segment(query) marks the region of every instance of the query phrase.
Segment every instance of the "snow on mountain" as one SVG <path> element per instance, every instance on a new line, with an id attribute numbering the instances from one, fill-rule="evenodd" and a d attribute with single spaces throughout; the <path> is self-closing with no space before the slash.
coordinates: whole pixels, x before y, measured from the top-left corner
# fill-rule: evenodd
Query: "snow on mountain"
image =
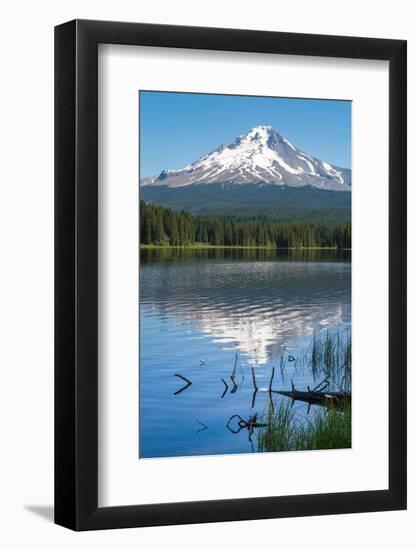
<path id="1" fill-rule="evenodd" d="M 141 186 L 157 186 L 182 187 L 194 184 L 228 183 L 241 184 L 247 183 L 270 184 L 281 186 L 301 187 L 308 185 L 321 189 L 347 191 L 351 191 L 351 170 L 339 168 L 321 160 L 312 157 L 296 147 L 283 137 L 271 126 L 257 126 L 246 134 L 237 138 L 233 143 L 227 146 L 221 145 L 212 152 L 181 168 L 164 170 L 158 176 L 141 179 Z"/>

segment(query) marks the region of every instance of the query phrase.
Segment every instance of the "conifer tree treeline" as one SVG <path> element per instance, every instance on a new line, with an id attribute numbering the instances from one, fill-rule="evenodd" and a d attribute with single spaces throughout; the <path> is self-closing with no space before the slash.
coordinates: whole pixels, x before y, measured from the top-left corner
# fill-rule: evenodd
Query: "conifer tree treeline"
<path id="1" fill-rule="evenodd" d="M 351 224 L 334 225 L 298 223 L 282 223 L 274 221 L 238 221 L 225 219 L 214 216 L 197 216 L 140 201 L 140 244 L 156 245 L 183 246 L 199 243 L 222 246 L 260 246 L 282 248 L 323 247 L 351 248 Z"/>

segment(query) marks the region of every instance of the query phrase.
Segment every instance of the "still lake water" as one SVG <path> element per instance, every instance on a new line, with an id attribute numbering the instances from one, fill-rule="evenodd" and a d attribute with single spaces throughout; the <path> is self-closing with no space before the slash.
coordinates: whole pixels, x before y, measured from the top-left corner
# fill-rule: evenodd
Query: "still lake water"
<path id="1" fill-rule="evenodd" d="M 297 389 L 304 389 L 313 381 L 308 371 L 295 369 L 293 359 L 304 353 L 315 330 L 348 330 L 351 322 L 351 271 L 350 252 L 329 250 L 290 251 L 221 249 L 142 249 L 140 273 L 140 428 L 139 458 L 240 453 L 256 451 L 256 435 L 249 440 L 247 428 L 239 429 L 236 417 L 227 425 L 230 418 L 235 414 L 246 420 L 258 413 L 258 418 L 267 410 L 269 382 L 273 365 L 275 365 L 274 391 L 290 389 L 292 378 Z M 305 403 L 295 402 L 296 414 L 305 415 L 307 407 Z M 174 374 L 181 374 L 193 384 L 174 396 L 187 383 Z M 236 388 L 230 379 L 236 362 Z M 254 393 L 252 367 L 255 374 L 258 391 Z M 279 369 L 280 357 L 284 357 L 285 371 Z"/>

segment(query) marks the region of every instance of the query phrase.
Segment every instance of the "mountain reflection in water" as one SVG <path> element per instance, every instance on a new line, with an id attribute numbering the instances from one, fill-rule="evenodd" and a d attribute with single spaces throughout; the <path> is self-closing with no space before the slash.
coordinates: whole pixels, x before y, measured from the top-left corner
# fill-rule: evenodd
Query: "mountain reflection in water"
<path id="1" fill-rule="evenodd" d="M 141 254 L 140 281 L 141 340 L 140 346 L 140 457 L 147 457 L 250 452 L 247 439 L 226 429 L 227 420 L 234 414 L 243 417 L 261 415 L 267 403 L 262 395 L 257 397 L 255 410 L 251 407 L 253 387 L 243 388 L 220 399 L 224 388 L 221 379 L 230 380 L 230 372 L 237 356 L 241 370 L 249 380 L 254 366 L 260 390 L 267 383 L 272 365 L 278 363 L 279 357 L 294 348 L 294 342 L 324 328 L 351 324 L 351 265 L 349 252 L 330 250 L 291 251 L 234 249 L 142 249 Z M 174 377 L 177 372 L 193 382 L 187 390 L 173 397 L 183 383 Z M 309 378 L 305 376 L 298 382 L 309 383 Z"/>

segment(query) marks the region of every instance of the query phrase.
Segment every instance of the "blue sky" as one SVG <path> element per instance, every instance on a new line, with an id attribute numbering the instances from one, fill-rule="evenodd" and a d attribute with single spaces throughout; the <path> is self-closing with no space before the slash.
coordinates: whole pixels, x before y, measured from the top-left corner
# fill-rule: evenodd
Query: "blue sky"
<path id="1" fill-rule="evenodd" d="M 256 125 L 271 125 L 282 135 L 295 145 L 310 155 L 340 167 L 351 168 L 351 102 L 347 101 L 273 98 L 168 92 L 140 92 L 140 178 L 158 174 L 165 168 L 179 168 L 193 161 L 222 144 L 229 145 L 238 136 L 246 133 Z"/>

